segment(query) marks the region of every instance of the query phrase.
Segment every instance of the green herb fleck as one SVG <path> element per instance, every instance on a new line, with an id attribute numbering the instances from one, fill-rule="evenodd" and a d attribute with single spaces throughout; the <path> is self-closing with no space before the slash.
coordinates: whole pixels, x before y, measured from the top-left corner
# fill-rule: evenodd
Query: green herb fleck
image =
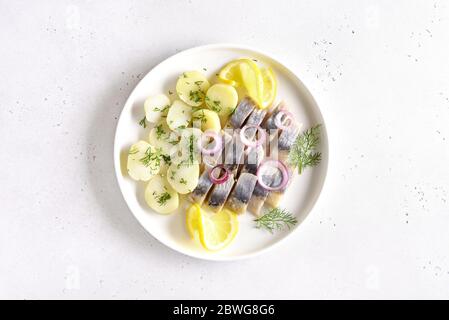
<path id="1" fill-rule="evenodd" d="M 153 170 L 154 170 L 160 167 L 160 163 L 162 156 L 159 149 L 156 150 L 156 152 L 153 152 L 151 145 L 150 147 L 148 147 L 145 153 L 145 156 L 139 160 L 145 165 L 143 166 L 149 167 Z"/>
<path id="2" fill-rule="evenodd" d="M 168 155 L 162 154 L 162 158 L 167 165 L 170 166 L 171 164 L 171 157 Z"/>
<path id="3" fill-rule="evenodd" d="M 156 112 L 164 112 L 169 109 L 169 107 L 171 106 L 167 105 L 162 108 L 157 107 L 153 108 L 153 111 Z"/>
<path id="4" fill-rule="evenodd" d="M 158 124 L 160 125 L 156 126 L 156 135 L 158 140 L 161 140 L 162 136 L 163 136 L 167 133 L 166 132 L 163 128 L 163 125 L 162 124 Z"/>
<path id="5" fill-rule="evenodd" d="M 222 110 L 221 106 L 221 102 L 218 100 L 213 100 L 212 103 L 210 103 L 208 104 L 212 110 L 218 113 Z"/>
<path id="6" fill-rule="evenodd" d="M 148 127 L 147 126 L 146 121 L 146 117 L 144 117 L 139 121 L 139 125 L 143 127 L 144 128 Z"/>
<path id="7" fill-rule="evenodd" d="M 179 183 L 186 185 L 187 183 L 187 181 L 183 178 L 182 177 L 179 181 Z"/>
<path id="8" fill-rule="evenodd" d="M 193 134 L 189 136 L 189 163 L 192 164 L 194 163 L 194 147 L 195 137 Z"/>
<path id="9" fill-rule="evenodd" d="M 160 206 L 165 205 L 167 201 L 171 199 L 171 195 L 167 192 L 165 192 L 156 196 L 155 197 L 157 201 L 157 202 Z"/>
<path id="10" fill-rule="evenodd" d="M 285 226 L 289 229 L 293 226 L 298 222 L 296 218 L 289 212 L 284 209 L 274 208 L 259 218 L 255 220 L 256 224 L 256 228 L 263 228 L 267 230 L 271 233 L 277 230 L 282 230 Z"/>
<path id="11" fill-rule="evenodd" d="M 196 91 L 190 90 L 189 95 L 189 99 L 194 102 L 196 103 L 201 102 L 204 98 L 204 92 L 200 90 L 194 90 Z"/>
<path id="12" fill-rule="evenodd" d="M 207 122 L 207 119 L 205 115 L 204 110 L 201 110 L 201 112 L 198 112 L 193 118 L 193 120 L 200 120 L 202 124 Z"/>

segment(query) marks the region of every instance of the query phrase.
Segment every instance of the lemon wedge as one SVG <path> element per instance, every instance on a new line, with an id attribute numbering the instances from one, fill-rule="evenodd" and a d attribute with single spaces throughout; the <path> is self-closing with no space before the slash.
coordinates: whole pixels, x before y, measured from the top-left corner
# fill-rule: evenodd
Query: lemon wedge
<path id="1" fill-rule="evenodd" d="M 197 204 L 193 204 L 187 209 L 186 216 L 186 223 L 188 231 L 192 239 L 196 239 L 195 238 L 199 233 L 199 218 L 201 213 L 200 212 L 200 206 Z"/>
<path id="2" fill-rule="evenodd" d="M 277 81 L 274 73 L 271 68 L 264 68 L 260 69 L 256 62 L 250 59 L 245 58 L 243 59 L 239 59 L 229 62 L 220 72 L 218 76 L 222 81 L 233 86 L 239 87 L 238 86 L 246 88 L 247 93 L 259 106 L 262 109 L 268 108 L 273 102 L 277 93 Z"/>
<path id="3" fill-rule="evenodd" d="M 229 84 L 233 86 L 240 86 L 242 83 L 240 73 L 240 63 L 248 59 L 239 59 L 230 62 L 224 66 L 221 70 L 218 75 L 218 78 L 227 84 Z"/>
<path id="4" fill-rule="evenodd" d="M 238 231 L 238 221 L 237 214 L 227 209 L 224 209 L 218 213 L 205 212 L 198 204 L 193 204 L 186 210 L 186 223 L 188 231 L 192 239 L 197 240 L 207 249 L 213 251 L 217 251 L 222 249 L 229 245 L 235 237 Z"/>
<path id="5" fill-rule="evenodd" d="M 274 73 L 271 68 L 263 68 L 265 69 L 261 69 L 261 72 L 263 80 L 263 90 L 262 103 L 261 107 L 264 109 L 270 106 L 273 102 L 276 96 L 277 92 L 277 81 Z"/>
<path id="6" fill-rule="evenodd" d="M 248 93 L 248 95 L 258 103 L 261 108 L 263 107 L 262 102 L 263 93 L 264 89 L 263 86 L 264 84 L 262 74 L 259 68 L 256 63 L 251 60 L 246 59 L 244 62 L 239 64 L 240 68 L 240 73 L 243 85 L 244 85 Z"/>
<path id="7" fill-rule="evenodd" d="M 217 213 L 210 213 L 200 210 L 199 229 L 201 244 L 207 249 L 213 251 L 217 251 L 222 249 L 229 245 L 235 237 L 238 231 L 239 226 L 237 214 L 227 209 L 224 209 Z"/>

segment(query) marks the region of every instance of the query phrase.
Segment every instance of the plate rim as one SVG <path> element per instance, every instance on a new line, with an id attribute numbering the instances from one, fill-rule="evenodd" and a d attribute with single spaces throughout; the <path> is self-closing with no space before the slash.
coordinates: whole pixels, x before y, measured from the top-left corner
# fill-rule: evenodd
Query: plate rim
<path id="1" fill-rule="evenodd" d="M 323 192 L 326 182 L 328 173 L 330 154 L 329 156 L 330 145 L 326 122 L 321 109 L 315 98 L 305 84 L 288 65 L 270 52 L 250 46 L 233 43 L 212 43 L 193 47 L 183 50 L 172 55 L 161 61 L 151 68 L 139 81 L 134 87 L 125 102 L 119 115 L 115 130 L 113 152 L 113 162 L 116 180 L 118 184 L 122 197 L 129 210 L 140 225 L 146 232 L 160 243 L 174 251 L 186 256 L 207 261 L 235 261 L 247 259 L 260 255 L 269 251 L 284 243 L 287 238 L 290 239 L 292 235 L 311 213 L 316 206 Z M 220 256 L 212 254 L 208 255 L 197 254 L 193 252 L 187 252 L 169 244 L 159 238 L 147 229 L 139 218 L 131 208 L 125 195 L 122 183 L 120 179 L 122 175 L 120 153 L 118 142 L 118 130 L 125 108 L 130 102 L 134 95 L 135 90 L 140 84 L 152 71 L 171 60 L 183 55 L 194 53 L 196 51 L 210 50 L 213 49 L 221 49 L 242 50 L 251 51 L 262 56 L 268 57 L 290 72 L 294 79 L 302 85 L 308 95 L 308 99 L 317 106 L 317 111 L 322 120 L 322 125 L 325 129 L 320 133 L 325 136 L 326 146 L 325 150 L 326 154 L 326 161 L 322 161 L 323 169 L 322 182 L 320 187 L 311 203 L 310 208 L 303 221 L 289 230 L 288 234 L 275 242 L 257 251 L 237 256 Z"/>

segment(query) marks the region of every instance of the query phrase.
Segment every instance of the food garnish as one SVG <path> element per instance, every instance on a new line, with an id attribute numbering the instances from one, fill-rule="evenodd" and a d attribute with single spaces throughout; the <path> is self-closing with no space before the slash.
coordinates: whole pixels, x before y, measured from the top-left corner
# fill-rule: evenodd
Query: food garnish
<path id="1" fill-rule="evenodd" d="M 139 125 L 143 127 L 144 128 L 148 127 L 147 126 L 146 122 L 146 118 L 145 116 L 139 121 Z"/>
<path id="2" fill-rule="evenodd" d="M 320 141 L 320 129 L 321 125 L 319 124 L 307 130 L 301 135 L 297 138 L 289 154 L 288 161 L 291 165 L 297 168 L 299 174 L 301 174 L 305 168 L 315 166 L 319 164 L 321 160 L 321 153 L 315 151 Z"/>
<path id="3" fill-rule="evenodd" d="M 277 230 L 283 230 L 286 226 L 289 230 L 293 226 L 298 222 L 296 218 L 291 213 L 284 209 L 278 208 L 273 208 L 259 218 L 255 219 L 256 224 L 256 228 L 262 229 L 262 228 L 267 230 L 271 233 Z"/>

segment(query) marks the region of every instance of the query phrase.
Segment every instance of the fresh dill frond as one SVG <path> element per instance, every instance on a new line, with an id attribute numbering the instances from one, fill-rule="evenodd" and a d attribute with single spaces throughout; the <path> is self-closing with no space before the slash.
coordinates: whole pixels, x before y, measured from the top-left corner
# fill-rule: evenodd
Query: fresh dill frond
<path id="1" fill-rule="evenodd" d="M 171 199 L 171 195 L 167 192 L 165 192 L 155 196 L 156 199 L 158 204 L 161 206 L 166 204 L 167 201 Z"/>
<path id="2" fill-rule="evenodd" d="M 293 226 L 298 222 L 297 220 L 291 213 L 284 209 L 278 208 L 273 208 L 259 218 L 255 220 L 256 224 L 256 228 L 260 229 L 263 228 L 267 230 L 271 233 L 277 230 L 282 230 L 285 226 L 289 229 Z"/>
<path id="3" fill-rule="evenodd" d="M 290 164 L 298 169 L 298 173 L 301 174 L 304 169 L 308 167 L 312 167 L 318 165 L 321 160 L 321 152 L 315 152 L 315 149 L 318 145 L 320 141 L 320 132 L 321 124 L 319 124 L 307 130 L 301 135 L 297 138 L 289 153 L 288 160 Z"/>
<path id="4" fill-rule="evenodd" d="M 146 128 L 147 124 L 146 123 L 146 118 L 145 116 L 139 121 L 139 125 L 143 127 L 144 128 Z"/>

